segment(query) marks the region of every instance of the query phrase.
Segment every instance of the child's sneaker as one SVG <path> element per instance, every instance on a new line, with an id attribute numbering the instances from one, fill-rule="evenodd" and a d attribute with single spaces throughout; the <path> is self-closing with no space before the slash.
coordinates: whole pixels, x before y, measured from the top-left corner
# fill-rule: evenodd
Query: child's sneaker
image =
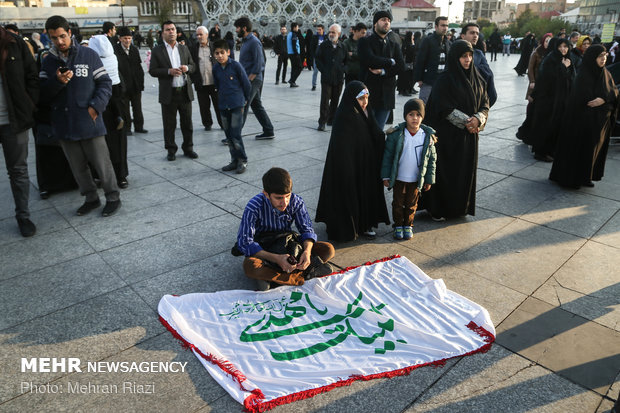
<path id="1" fill-rule="evenodd" d="M 402 240 L 403 238 L 403 227 L 395 227 L 393 237 L 395 238 L 393 239 Z"/>
<path id="2" fill-rule="evenodd" d="M 411 226 L 406 226 L 404 227 L 403 228 L 403 238 L 404 240 L 408 240 L 412 238 L 413 235 L 412 228 Z"/>

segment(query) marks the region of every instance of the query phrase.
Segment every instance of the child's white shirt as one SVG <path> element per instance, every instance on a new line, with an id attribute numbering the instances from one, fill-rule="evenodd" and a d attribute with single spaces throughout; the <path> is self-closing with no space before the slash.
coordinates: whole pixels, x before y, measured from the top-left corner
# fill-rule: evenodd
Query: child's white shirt
<path id="1" fill-rule="evenodd" d="M 405 127 L 404 134 L 404 141 L 403 150 L 399 161 L 397 177 L 396 179 L 403 182 L 418 182 L 420 169 L 422 165 L 422 155 L 423 147 L 426 135 L 421 127 L 413 137 Z"/>

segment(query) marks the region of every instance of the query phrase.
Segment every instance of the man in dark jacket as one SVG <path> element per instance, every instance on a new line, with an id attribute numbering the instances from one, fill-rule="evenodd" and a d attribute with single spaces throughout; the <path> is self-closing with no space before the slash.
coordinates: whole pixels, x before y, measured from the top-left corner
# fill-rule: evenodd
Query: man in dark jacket
<path id="1" fill-rule="evenodd" d="M 140 55 L 138 49 L 132 45 L 132 36 L 128 27 L 120 27 L 118 31 L 119 43 L 116 44 L 114 48 L 117 58 L 119 71 L 124 88 L 122 102 L 123 109 L 124 127 L 128 136 L 132 135 L 131 128 L 132 119 L 136 133 L 149 133 L 144 128 L 144 121 L 141 103 L 141 93 L 144 89 L 144 73 Z M 133 117 L 130 117 L 130 104 L 133 111 Z"/>
<path id="2" fill-rule="evenodd" d="M 321 73 L 321 95 L 319 125 L 317 130 L 324 131 L 326 123 L 331 126 L 338 104 L 343 85 L 343 80 L 347 58 L 347 53 L 339 39 L 341 34 L 341 26 L 337 24 L 332 24 L 329 29 L 328 36 L 329 41 L 323 41 L 318 48 L 315 55 L 315 63 L 318 69 Z"/>
<path id="3" fill-rule="evenodd" d="M 36 228 L 30 219 L 28 204 L 30 187 L 27 162 L 28 148 L 28 131 L 34 124 L 33 113 L 35 109 L 39 94 L 37 69 L 36 64 L 25 42 L 19 37 L 10 33 L 0 26 L 0 142 L 2 146 L 7 170 L 15 203 L 16 219 L 21 233 L 25 238 L 35 234 Z"/>
<path id="4" fill-rule="evenodd" d="M 384 11 L 377 11 L 373 17 L 373 34 L 358 41 L 358 53 L 360 61 L 360 77 L 370 91 L 369 104 L 378 125 L 382 130 L 391 111 L 395 106 L 396 75 L 405 69 L 401 48 L 388 37 L 392 19 L 391 13 Z"/>
<path id="5" fill-rule="evenodd" d="M 112 93 L 112 82 L 96 52 L 92 49 L 74 44 L 67 20 L 61 16 L 53 16 L 47 19 L 45 26 L 53 44 L 50 54 L 43 60 L 40 74 L 41 80 L 41 102 L 51 106 L 52 127 L 54 135 L 59 140 L 81 192 L 87 199 L 77 211 L 77 215 L 84 215 L 97 208 L 101 205 L 96 185 L 90 171 L 89 164 L 95 169 L 101 181 L 107 202 L 102 212 L 102 216 L 109 216 L 117 212 L 121 204 L 116 177 L 110 158 L 105 138 L 106 131 L 102 117 Z"/>
<path id="6" fill-rule="evenodd" d="M 419 92 L 419 98 L 426 104 L 430 95 L 433 86 L 438 74 L 445 70 L 446 60 L 450 45 L 450 43 L 446 36 L 448 29 L 448 18 L 440 16 L 435 19 L 435 31 L 424 38 L 416 55 L 416 59 L 414 67 L 414 82 L 418 82 Z"/>
<path id="7" fill-rule="evenodd" d="M 168 152 L 167 161 L 175 161 L 178 148 L 175 142 L 176 114 L 179 113 L 181 130 L 183 137 L 182 149 L 185 156 L 195 160 L 199 156 L 193 149 L 192 102 L 194 98 L 189 75 L 195 71 L 195 65 L 192 59 L 188 48 L 177 41 L 177 34 L 175 22 L 167 21 L 162 24 L 162 42 L 155 47 L 152 52 L 149 70 L 150 75 L 159 79 L 159 99 L 162 109 L 165 148 Z"/>
<path id="8" fill-rule="evenodd" d="M 497 94 L 494 83 L 494 75 L 488 64 L 484 53 L 480 50 L 474 47 L 473 61 L 475 66 L 487 84 L 487 92 L 489 99 L 489 103 L 490 107 L 493 106 L 497 99 Z M 461 34 L 461 38 L 470 42 L 473 46 L 477 44 L 480 32 L 479 26 L 475 23 L 467 23 L 462 29 Z"/>
<path id="9" fill-rule="evenodd" d="M 216 62 L 213 56 L 213 45 L 209 40 L 208 31 L 205 26 L 199 26 L 196 30 L 196 35 L 197 41 L 190 48 L 190 52 L 196 68 L 191 76 L 195 89 L 199 105 L 202 123 L 206 131 L 210 131 L 213 124 L 213 119 L 211 113 L 211 103 L 213 103 L 213 107 L 216 114 L 216 118 L 219 126 L 222 127 L 222 123 L 220 113 L 218 109 L 218 94 L 215 85 L 213 75 L 213 68 Z"/>
<path id="10" fill-rule="evenodd" d="M 285 84 L 287 83 L 285 79 L 287 70 L 288 60 L 287 46 L 286 43 L 287 29 L 285 25 L 280 28 L 280 35 L 276 36 L 274 40 L 274 44 L 273 48 L 278 58 L 277 68 L 276 73 L 276 79 L 275 84 L 278 85 L 279 83 L 280 73 L 282 68 L 282 83 Z"/>

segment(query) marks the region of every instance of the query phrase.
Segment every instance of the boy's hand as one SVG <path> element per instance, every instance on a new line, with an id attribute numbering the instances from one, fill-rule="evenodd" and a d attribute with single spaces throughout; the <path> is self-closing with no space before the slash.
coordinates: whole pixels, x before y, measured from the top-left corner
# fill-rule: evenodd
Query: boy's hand
<path id="1" fill-rule="evenodd" d="M 310 264 L 311 260 L 311 258 L 310 249 L 305 249 L 302 253 L 300 257 L 300 259 L 296 267 L 299 270 L 303 270 L 307 269 Z"/>
<path id="2" fill-rule="evenodd" d="M 383 183 L 385 187 L 389 187 L 389 180 L 383 180 Z"/>
<path id="3" fill-rule="evenodd" d="M 284 271 L 287 273 L 291 273 L 296 267 L 295 265 L 291 265 L 288 261 L 289 254 L 279 254 L 275 257 L 277 257 L 276 262 L 280 267 Z"/>
<path id="4" fill-rule="evenodd" d="M 423 191 L 427 191 L 431 189 L 431 184 L 429 184 L 425 183 L 423 186 Z"/>

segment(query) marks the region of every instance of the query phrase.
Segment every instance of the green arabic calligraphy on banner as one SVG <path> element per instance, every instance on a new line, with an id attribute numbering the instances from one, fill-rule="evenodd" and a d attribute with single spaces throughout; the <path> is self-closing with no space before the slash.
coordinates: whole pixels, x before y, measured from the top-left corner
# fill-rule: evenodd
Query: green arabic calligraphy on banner
<path id="1" fill-rule="evenodd" d="M 367 310 L 383 316 L 381 311 L 386 305 L 382 303 L 376 306 L 371 304 L 369 309 L 359 306 L 363 296 L 361 291 L 353 302 L 347 305 L 345 313 L 326 316 L 329 312 L 328 308 L 317 308 L 312 302 L 309 294 L 293 291 L 288 299 L 282 297 L 281 299 L 255 303 L 236 303 L 232 311 L 219 316 L 228 316 L 228 319 L 238 318 L 242 313 L 259 312 L 267 312 L 261 319 L 247 326 L 240 335 L 240 341 L 245 342 L 252 342 L 276 340 L 283 337 L 291 336 L 314 330 L 321 329 L 327 340 L 296 350 L 281 352 L 270 351 L 272 357 L 279 361 L 289 361 L 317 354 L 344 342 L 348 338 L 352 336 L 357 338 L 360 342 L 366 345 L 372 345 L 379 339 L 384 338 L 386 332 L 394 332 L 394 320 L 390 318 L 383 322 L 377 321 L 378 332 L 368 336 L 364 336 L 357 333 L 352 325 L 351 320 L 360 318 Z M 374 354 L 382 354 L 396 349 L 396 342 L 384 339 L 382 344 L 374 348 Z M 310 311 L 327 318 L 300 324 Z M 397 343 L 407 344 L 405 340 L 397 339 Z M 296 325 L 289 326 L 292 323 Z"/>

